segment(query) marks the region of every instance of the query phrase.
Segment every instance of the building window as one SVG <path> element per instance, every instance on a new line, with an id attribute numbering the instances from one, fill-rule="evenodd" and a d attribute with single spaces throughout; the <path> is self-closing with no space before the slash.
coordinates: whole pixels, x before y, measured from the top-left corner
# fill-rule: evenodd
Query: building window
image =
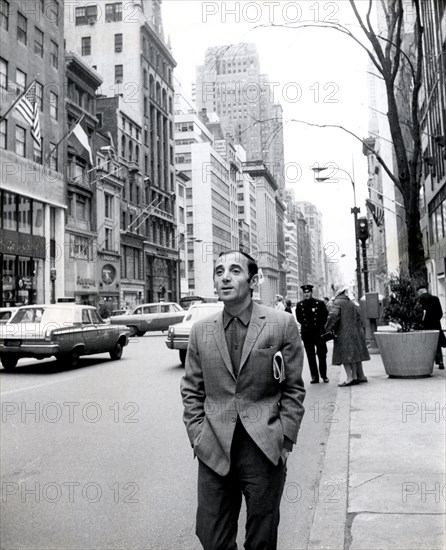
<path id="1" fill-rule="evenodd" d="M 9 27 L 9 3 L 5 0 L 0 0 L 0 29 L 2 29 L 6 31 L 8 31 Z"/>
<path id="2" fill-rule="evenodd" d="M 83 7 L 79 7 L 75 9 L 75 26 L 81 25 L 92 24 L 97 21 L 97 4 Z"/>
<path id="3" fill-rule="evenodd" d="M 113 219 L 113 199 L 114 199 L 113 195 L 107 193 L 106 192 L 104 196 L 105 200 L 105 217 L 109 219 Z"/>
<path id="4" fill-rule="evenodd" d="M 3 192 L 3 206 L 2 211 L 3 211 L 2 220 L 2 228 L 10 230 L 17 231 L 17 207 L 16 200 L 17 196 L 15 194 L 7 192 Z"/>
<path id="5" fill-rule="evenodd" d="M 122 83 L 123 81 L 123 65 L 115 65 L 115 83 Z"/>
<path id="6" fill-rule="evenodd" d="M 91 37 L 89 36 L 87 37 L 82 37 L 81 40 L 81 55 L 83 56 L 87 56 L 91 55 Z"/>
<path id="7" fill-rule="evenodd" d="M 55 171 L 59 170 L 58 169 L 58 160 L 57 149 L 56 144 L 52 143 L 50 143 L 50 152 L 51 150 L 50 157 L 50 168 Z"/>
<path id="8" fill-rule="evenodd" d="M 88 220 L 87 204 L 87 200 L 85 197 L 81 196 L 77 196 L 76 199 L 76 218 L 82 220 Z"/>
<path id="9" fill-rule="evenodd" d="M 50 107 L 50 116 L 56 120 L 58 119 L 58 96 L 54 92 L 50 92 L 50 99 L 49 103 Z"/>
<path id="10" fill-rule="evenodd" d="M 0 122 L 0 149 L 6 149 L 7 147 L 7 122 L 5 119 Z"/>
<path id="11" fill-rule="evenodd" d="M 121 34 L 115 34 L 114 37 L 114 42 L 115 52 L 122 52 L 123 48 L 123 35 Z"/>
<path id="12" fill-rule="evenodd" d="M 37 145 L 37 144 L 33 138 L 33 161 L 39 164 L 42 164 L 42 162 L 43 138 L 41 138 L 40 143 L 40 149 Z"/>
<path id="13" fill-rule="evenodd" d="M 24 93 L 26 88 L 26 74 L 22 71 L 18 69 L 16 69 L 16 92 L 17 96 L 18 96 Z"/>
<path id="14" fill-rule="evenodd" d="M 121 21 L 122 21 L 122 4 L 120 1 L 119 3 L 107 4 L 105 6 L 105 18 L 106 22 Z"/>
<path id="15" fill-rule="evenodd" d="M 40 110 L 41 111 L 43 112 L 43 85 L 39 83 L 36 81 L 35 85 L 36 93 L 36 99 L 39 104 Z"/>
<path id="16" fill-rule="evenodd" d="M 55 42 L 51 41 L 50 42 L 50 61 L 52 66 L 56 69 L 58 69 L 58 61 L 59 57 L 58 46 Z"/>
<path id="17" fill-rule="evenodd" d="M 32 219 L 31 200 L 22 196 L 18 196 L 18 231 L 22 233 L 31 234 Z"/>
<path id="18" fill-rule="evenodd" d="M 113 250 L 113 232 L 111 228 L 105 228 L 105 237 L 104 246 L 105 250 L 109 250 L 109 251 Z"/>
<path id="19" fill-rule="evenodd" d="M 35 28 L 34 49 L 34 53 L 43 58 L 44 54 L 44 34 L 41 30 L 36 27 Z"/>
<path id="20" fill-rule="evenodd" d="M 2 58 L 0 58 L 0 87 L 3 88 L 7 90 L 8 88 L 8 62 Z"/>
<path id="21" fill-rule="evenodd" d="M 15 149 L 16 154 L 22 157 L 26 157 L 26 130 L 20 126 L 17 125 L 15 134 L 16 138 L 16 142 Z"/>
<path id="22" fill-rule="evenodd" d="M 25 45 L 27 44 L 27 18 L 24 16 L 19 12 L 18 11 L 17 18 L 17 40 Z"/>

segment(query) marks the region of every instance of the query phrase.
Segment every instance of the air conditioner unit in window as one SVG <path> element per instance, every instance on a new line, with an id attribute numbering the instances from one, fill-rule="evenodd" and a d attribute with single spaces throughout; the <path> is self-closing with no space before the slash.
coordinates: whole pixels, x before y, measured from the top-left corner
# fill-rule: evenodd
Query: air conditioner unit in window
<path id="1" fill-rule="evenodd" d="M 90 25 L 94 25 L 96 23 L 96 19 L 94 18 L 89 18 L 88 20 L 88 24 Z"/>
<path id="2" fill-rule="evenodd" d="M 122 52 L 122 47 L 120 46 L 116 46 L 115 48 L 115 52 Z"/>
<path id="3" fill-rule="evenodd" d="M 120 84 L 122 83 L 122 79 L 116 79 L 115 83 Z"/>

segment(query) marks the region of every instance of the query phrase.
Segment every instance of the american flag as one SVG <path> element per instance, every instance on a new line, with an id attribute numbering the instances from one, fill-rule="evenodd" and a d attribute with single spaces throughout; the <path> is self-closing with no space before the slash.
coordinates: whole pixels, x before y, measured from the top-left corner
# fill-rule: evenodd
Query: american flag
<path id="1" fill-rule="evenodd" d="M 35 81 L 21 98 L 16 105 L 15 108 L 21 115 L 31 128 L 31 135 L 39 149 L 41 148 L 41 137 L 39 105 L 37 96 L 36 83 Z"/>
<path id="2" fill-rule="evenodd" d="M 366 204 L 370 211 L 375 222 L 378 227 L 384 224 L 384 210 L 382 206 L 369 199 L 366 199 Z"/>

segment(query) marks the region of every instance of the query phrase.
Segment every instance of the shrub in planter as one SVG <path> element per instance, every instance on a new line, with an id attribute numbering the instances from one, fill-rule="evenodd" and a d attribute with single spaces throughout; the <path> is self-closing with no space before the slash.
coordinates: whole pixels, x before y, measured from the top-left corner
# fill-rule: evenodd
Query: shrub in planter
<path id="1" fill-rule="evenodd" d="M 391 275 L 388 285 L 388 297 L 387 304 L 384 310 L 384 317 L 387 321 L 391 321 L 397 325 L 397 332 L 377 332 L 375 335 L 386 372 L 390 377 L 401 378 L 414 378 L 430 376 L 433 370 L 434 359 L 439 335 L 439 331 L 429 330 L 422 330 L 422 320 L 423 310 L 419 302 L 416 289 L 418 281 L 414 281 L 405 272 L 395 275 Z"/>
<path id="2" fill-rule="evenodd" d="M 423 310 L 419 302 L 416 287 L 418 284 L 411 279 L 408 274 L 403 273 L 398 275 L 392 274 L 390 277 L 387 289 L 387 304 L 384 310 L 384 319 L 396 323 L 399 327 L 397 332 L 408 332 L 416 330 L 422 330 L 422 318 Z"/>

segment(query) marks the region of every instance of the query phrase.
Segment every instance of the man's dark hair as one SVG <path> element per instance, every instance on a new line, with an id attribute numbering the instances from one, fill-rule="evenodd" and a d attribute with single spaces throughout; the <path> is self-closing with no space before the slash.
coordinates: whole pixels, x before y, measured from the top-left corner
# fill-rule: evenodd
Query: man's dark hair
<path id="1" fill-rule="evenodd" d="M 247 264 L 249 276 L 249 281 L 251 281 L 252 277 L 257 274 L 258 274 L 258 266 L 255 260 L 248 254 L 240 250 L 235 249 L 231 249 L 231 250 L 224 251 L 219 254 L 218 258 L 232 253 L 235 254 L 239 254 L 243 256 L 247 259 Z"/>

